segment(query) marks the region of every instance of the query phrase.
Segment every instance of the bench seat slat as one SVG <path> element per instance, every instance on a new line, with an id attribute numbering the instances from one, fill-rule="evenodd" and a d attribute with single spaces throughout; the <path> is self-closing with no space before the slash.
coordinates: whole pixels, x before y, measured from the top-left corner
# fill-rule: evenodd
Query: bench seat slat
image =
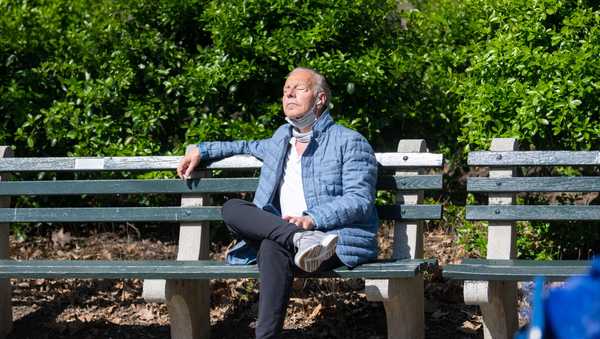
<path id="1" fill-rule="evenodd" d="M 484 192 L 488 193 L 495 192 L 600 192 L 600 177 L 522 177 L 500 178 L 482 178 L 470 177 L 467 182 L 467 191 L 472 192 Z"/>
<path id="2" fill-rule="evenodd" d="M 550 280 L 564 280 L 572 276 L 585 274 L 591 265 L 590 261 L 567 260 L 555 261 L 513 260 L 464 259 L 462 263 L 458 264 L 452 264 L 444 266 L 443 273 L 443 277 L 460 280 L 480 280 L 484 281 L 491 280 L 526 281 L 532 280 L 537 276 L 543 276 Z"/>
<path id="3" fill-rule="evenodd" d="M 205 221 L 217 221 L 222 220 L 221 207 L 201 207 L 193 208 L 171 207 L 98 207 L 96 208 L 0 208 L 0 223 L 25 222 L 145 222 L 182 222 Z M 379 217 L 384 220 L 400 220 L 441 219 L 441 205 L 395 205 L 378 207 Z"/>
<path id="4" fill-rule="evenodd" d="M 600 165 L 600 151 L 509 151 L 505 152 L 483 151 L 470 152 L 468 156 L 468 165 L 471 166 L 596 166 Z"/>
<path id="5" fill-rule="evenodd" d="M 478 220 L 482 221 L 487 220 L 509 221 L 518 220 L 559 221 L 582 220 L 591 221 L 596 220 L 600 220 L 600 205 L 588 205 L 584 206 L 580 205 L 470 205 L 466 207 L 466 213 L 465 218 L 468 220 Z"/>
<path id="6" fill-rule="evenodd" d="M 258 178 L 204 178 L 189 180 L 168 179 L 160 180 L 74 180 L 52 181 L 12 181 L 0 182 L 0 196 L 27 195 L 68 195 L 91 194 L 168 194 L 248 192 L 254 192 L 258 185 Z M 389 175 L 380 177 L 376 187 L 381 190 L 417 190 L 442 189 L 442 175 L 406 176 L 393 176 Z"/>
<path id="7" fill-rule="evenodd" d="M 0 172 L 28 172 L 51 171 L 110 171 L 133 170 L 172 170 L 176 169 L 182 157 L 178 156 L 143 156 L 139 157 L 91 157 L 85 158 L 67 157 L 25 158 L 6 158 L 0 160 Z M 375 153 L 376 159 L 383 168 L 402 168 L 406 167 L 427 168 L 440 168 L 443 164 L 443 155 L 431 153 L 403 153 L 394 152 L 390 153 Z M 227 158 L 212 162 L 203 168 L 210 169 L 256 169 L 261 167 L 262 163 L 257 159 L 248 155 L 237 155 Z"/>
<path id="8" fill-rule="evenodd" d="M 75 260 L 57 261 L 35 260 L 18 261 L 14 260 L 0 260 L 0 278 L 110 278 L 169 279 L 223 279 L 246 278 L 259 278 L 259 273 L 256 265 L 228 265 L 223 262 L 206 260 L 194 261 L 117 261 Z M 351 270 L 344 268 L 340 268 L 333 271 L 319 274 L 301 275 L 309 277 L 377 278 L 406 278 L 413 277 L 419 272 L 434 264 L 435 260 L 408 260 L 382 261 L 361 265 Z"/>

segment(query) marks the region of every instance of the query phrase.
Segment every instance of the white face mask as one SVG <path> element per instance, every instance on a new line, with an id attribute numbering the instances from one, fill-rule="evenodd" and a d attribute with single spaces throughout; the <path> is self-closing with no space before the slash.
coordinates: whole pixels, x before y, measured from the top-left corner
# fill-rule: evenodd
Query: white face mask
<path id="1" fill-rule="evenodd" d="M 317 104 L 319 100 L 315 100 L 315 102 L 311 108 L 302 116 L 297 118 L 286 117 L 286 121 L 292 125 L 295 129 L 302 130 L 313 126 L 317 119 L 316 110 L 317 112 Z"/>

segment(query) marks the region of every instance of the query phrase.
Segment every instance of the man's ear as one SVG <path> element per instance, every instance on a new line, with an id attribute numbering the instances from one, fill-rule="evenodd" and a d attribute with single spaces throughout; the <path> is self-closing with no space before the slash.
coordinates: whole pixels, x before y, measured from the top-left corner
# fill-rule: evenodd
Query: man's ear
<path id="1" fill-rule="evenodd" d="M 324 109 L 323 109 L 326 102 L 326 97 L 325 93 L 322 92 L 318 94 L 317 99 L 317 105 L 321 105 L 321 111 L 324 111 Z"/>

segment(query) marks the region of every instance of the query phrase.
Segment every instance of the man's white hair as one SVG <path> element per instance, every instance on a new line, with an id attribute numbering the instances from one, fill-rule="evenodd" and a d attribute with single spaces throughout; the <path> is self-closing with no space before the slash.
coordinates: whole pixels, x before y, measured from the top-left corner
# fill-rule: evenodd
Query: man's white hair
<path id="1" fill-rule="evenodd" d="M 291 76 L 294 72 L 301 71 L 307 71 L 313 75 L 314 82 L 314 86 L 313 90 L 317 93 L 324 93 L 326 98 L 325 97 L 325 102 L 322 108 L 320 113 L 321 113 L 329 108 L 330 101 L 331 95 L 331 90 L 328 84 L 326 78 L 322 74 L 315 70 L 307 67 L 296 67 L 289 73 L 288 73 L 287 77 Z"/>

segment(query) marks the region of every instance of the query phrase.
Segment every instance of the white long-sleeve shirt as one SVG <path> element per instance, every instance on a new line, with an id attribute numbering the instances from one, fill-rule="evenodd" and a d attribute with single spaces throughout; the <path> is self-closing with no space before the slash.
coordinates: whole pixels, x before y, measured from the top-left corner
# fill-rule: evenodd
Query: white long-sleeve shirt
<path id="1" fill-rule="evenodd" d="M 282 216 L 302 216 L 307 209 L 307 206 L 304 194 L 302 178 L 302 171 L 301 162 L 302 156 L 298 154 L 295 146 L 296 140 L 293 136 L 290 140 L 290 149 L 288 153 L 286 162 L 284 166 L 282 181 L 279 188 L 280 204 Z"/>

